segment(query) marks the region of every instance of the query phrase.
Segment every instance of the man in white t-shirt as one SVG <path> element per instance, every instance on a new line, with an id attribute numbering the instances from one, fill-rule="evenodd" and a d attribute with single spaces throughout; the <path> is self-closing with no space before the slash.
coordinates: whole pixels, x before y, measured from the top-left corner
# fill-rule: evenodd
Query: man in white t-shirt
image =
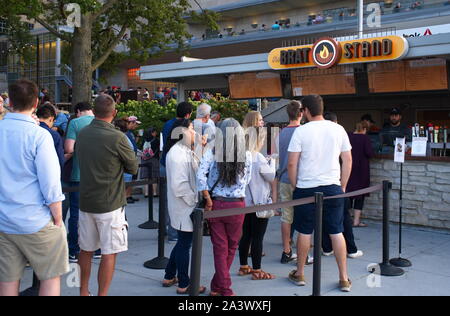
<path id="1" fill-rule="evenodd" d="M 352 166 L 351 145 L 347 134 L 343 127 L 330 121 L 326 121 L 323 116 L 324 107 L 322 98 L 317 95 L 309 95 L 302 100 L 305 115 L 309 122 L 295 131 L 288 149 L 289 153 L 288 172 L 291 184 L 296 188 L 293 195 L 294 200 L 313 196 L 315 192 L 323 192 L 325 196 L 335 196 L 345 193 Z M 324 211 L 323 218 L 324 232 L 330 235 L 339 269 L 340 282 L 339 286 L 342 291 L 349 292 L 351 288 L 351 283 L 348 277 L 346 256 L 347 252 L 345 240 L 343 234 L 344 206 L 344 199 L 333 199 L 324 201 Z M 315 225 L 315 204 L 308 204 L 295 207 L 294 222 L 294 228 L 299 232 L 298 243 L 298 269 L 291 272 L 289 279 L 298 286 L 305 286 L 304 269 L 306 260 L 311 244 L 311 238 Z M 342 158 L 342 169 L 338 159 Z"/>

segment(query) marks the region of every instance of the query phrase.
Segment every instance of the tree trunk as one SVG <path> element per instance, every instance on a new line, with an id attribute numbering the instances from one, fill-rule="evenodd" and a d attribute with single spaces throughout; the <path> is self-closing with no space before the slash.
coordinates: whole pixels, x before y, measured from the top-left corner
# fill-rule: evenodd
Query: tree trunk
<path id="1" fill-rule="evenodd" d="M 82 15 L 81 21 L 81 28 L 75 28 L 73 39 L 72 58 L 72 105 L 75 105 L 80 102 L 91 102 L 92 98 L 92 48 L 91 44 L 92 36 L 92 17 L 90 13 Z"/>

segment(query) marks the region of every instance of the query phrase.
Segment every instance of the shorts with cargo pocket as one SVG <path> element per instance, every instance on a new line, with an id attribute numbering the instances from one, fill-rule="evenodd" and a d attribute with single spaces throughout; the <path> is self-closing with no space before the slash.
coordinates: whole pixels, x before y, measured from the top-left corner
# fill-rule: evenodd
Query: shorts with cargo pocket
<path id="1" fill-rule="evenodd" d="M 60 277 L 70 271 L 69 266 L 68 255 L 67 232 L 64 225 L 61 227 L 55 225 L 52 219 L 48 224 L 37 233 L 20 235 L 6 234 L 0 232 L 0 282 L 6 283 L 19 281 L 22 277 L 27 263 L 29 263 L 39 280 L 45 281 Z"/>
<path id="2" fill-rule="evenodd" d="M 80 210 L 79 223 L 79 244 L 82 251 L 89 252 L 93 252 L 101 248 L 102 255 L 108 255 L 117 254 L 128 250 L 128 224 L 125 215 L 125 208 L 124 207 L 108 213 L 98 214 L 91 213 Z"/>
<path id="3" fill-rule="evenodd" d="M 279 189 L 279 202 L 288 202 L 293 200 L 293 189 L 291 185 L 280 182 Z M 281 219 L 282 222 L 288 224 L 292 225 L 294 220 L 294 208 L 292 207 L 287 207 L 281 209 L 282 214 Z"/>

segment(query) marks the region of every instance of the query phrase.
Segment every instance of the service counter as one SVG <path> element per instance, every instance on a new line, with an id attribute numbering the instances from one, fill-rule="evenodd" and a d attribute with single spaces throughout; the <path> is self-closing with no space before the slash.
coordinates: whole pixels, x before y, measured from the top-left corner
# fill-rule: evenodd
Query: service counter
<path id="1" fill-rule="evenodd" d="M 403 168 L 403 223 L 443 229 L 450 229 L 450 157 L 415 157 L 407 156 Z M 391 220 L 398 223 L 399 213 L 400 164 L 394 162 L 393 155 L 376 155 L 371 161 L 371 178 L 372 184 L 378 184 L 385 180 L 389 180 L 393 182 L 393 188 L 391 196 Z M 382 214 L 381 210 L 382 196 L 381 192 L 372 195 L 367 198 L 363 213 L 365 217 L 372 219 L 382 219 Z"/>

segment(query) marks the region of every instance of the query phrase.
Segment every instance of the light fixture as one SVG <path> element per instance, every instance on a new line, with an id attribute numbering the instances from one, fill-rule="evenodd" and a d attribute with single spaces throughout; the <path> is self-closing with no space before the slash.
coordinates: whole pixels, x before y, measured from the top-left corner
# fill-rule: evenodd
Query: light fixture
<path id="1" fill-rule="evenodd" d="M 251 24 L 252 28 L 256 29 L 258 27 L 258 23 L 253 23 Z"/>
<path id="2" fill-rule="evenodd" d="M 233 29 L 233 27 L 228 27 L 224 29 L 229 33 L 231 33 Z"/>

